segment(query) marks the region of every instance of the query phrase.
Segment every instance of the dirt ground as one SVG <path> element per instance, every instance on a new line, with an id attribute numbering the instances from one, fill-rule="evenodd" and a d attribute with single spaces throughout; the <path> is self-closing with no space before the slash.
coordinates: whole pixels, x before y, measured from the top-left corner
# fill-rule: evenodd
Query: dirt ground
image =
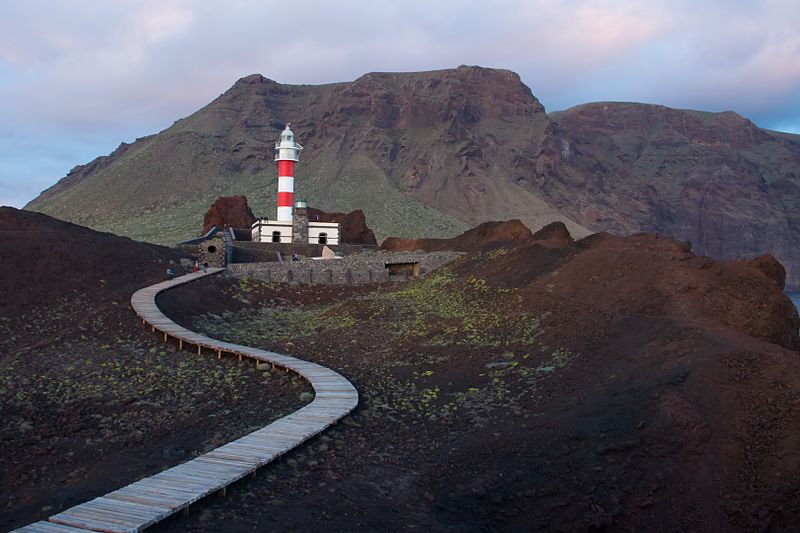
<path id="1" fill-rule="evenodd" d="M 774 281 L 746 263 L 720 263 L 692 256 L 683 245 L 646 235 L 623 239 L 601 236 L 584 243 L 566 244 L 556 255 L 547 246 L 499 250 L 475 256 L 423 280 L 380 287 L 289 287 L 222 278 L 173 292 L 165 309 L 185 325 L 233 340 L 302 356 L 331 367 L 351 379 L 362 395 L 361 405 L 351 417 L 221 498 L 204 502 L 189 516 L 166 521 L 156 531 L 259 531 L 272 528 L 302 531 L 440 530 L 785 531 L 800 523 L 798 428 L 799 353 L 778 345 L 797 346 L 797 314 Z M 179 302 L 210 300 L 216 294 L 215 308 L 200 312 Z"/>
<path id="2" fill-rule="evenodd" d="M 353 415 L 227 492 L 194 505 L 190 514 L 165 520 L 154 531 L 367 531 L 382 530 L 713 531 L 792 530 L 800 521 L 800 368 L 797 312 L 782 292 L 770 261 L 722 263 L 691 255 L 686 246 L 647 234 L 623 239 L 600 234 L 576 243 L 549 235 L 547 239 L 471 255 L 448 268 L 414 281 L 356 288 L 276 285 L 217 276 L 171 290 L 158 299 L 163 311 L 181 324 L 222 339 L 267 348 L 318 362 L 342 373 L 357 386 L 362 400 Z M 18 278 L 14 283 L 51 284 L 35 301 L 4 301 L 0 358 L 3 455 L 0 459 L 0 529 L 18 526 L 185 459 L 298 407 L 303 385 L 234 361 L 176 353 L 139 328 L 127 303 L 130 291 L 158 280 L 174 252 L 158 248 L 145 268 L 119 268 L 121 272 L 54 281 L 48 269 Z M 4 284 L 3 294 L 29 294 Z"/>
<path id="3" fill-rule="evenodd" d="M 130 307 L 129 298 L 135 289 L 160 281 L 168 263 L 179 264 L 180 255 L 171 250 L 92 231 L 37 214 L 2 208 L 0 212 L 0 235 L 4 244 L 0 252 L 0 420 L 0 531 L 6 531 L 46 517 L 202 453 L 301 407 L 300 394 L 311 389 L 302 381 L 279 376 L 266 378 L 252 366 L 233 360 L 177 352 L 141 326 Z"/>

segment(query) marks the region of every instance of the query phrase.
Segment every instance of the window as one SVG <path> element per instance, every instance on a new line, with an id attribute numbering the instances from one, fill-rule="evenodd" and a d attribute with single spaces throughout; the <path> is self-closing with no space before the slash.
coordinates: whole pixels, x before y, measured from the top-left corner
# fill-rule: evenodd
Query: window
<path id="1" fill-rule="evenodd" d="M 327 244 L 327 233 L 323 232 L 319 234 L 318 239 L 318 244 Z"/>
<path id="2" fill-rule="evenodd" d="M 389 276 L 416 277 L 420 275 L 420 263 L 418 262 L 408 263 L 388 263 L 384 266 L 389 272 Z"/>
<path id="3" fill-rule="evenodd" d="M 272 242 L 275 243 L 280 243 L 281 241 L 281 233 L 278 231 L 273 231 L 272 234 Z"/>

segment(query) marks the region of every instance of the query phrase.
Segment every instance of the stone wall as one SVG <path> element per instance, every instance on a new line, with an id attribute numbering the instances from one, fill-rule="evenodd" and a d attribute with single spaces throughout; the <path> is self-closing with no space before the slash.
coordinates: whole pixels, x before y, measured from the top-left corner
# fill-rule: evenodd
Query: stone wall
<path id="1" fill-rule="evenodd" d="M 206 263 L 211 267 L 225 267 L 225 252 L 224 243 L 222 238 L 214 238 L 203 242 L 199 246 L 199 263 L 202 264 Z"/>
<path id="2" fill-rule="evenodd" d="M 301 207 L 295 206 L 293 211 L 292 230 L 292 243 L 309 243 L 309 224 L 307 210 L 305 207 Z"/>
<path id="3" fill-rule="evenodd" d="M 337 284 L 356 285 L 379 282 L 385 282 L 391 279 L 387 265 L 396 264 L 419 264 L 420 275 L 436 270 L 463 254 L 457 252 L 407 253 L 369 252 L 339 259 L 290 261 L 279 263 L 236 263 L 228 265 L 228 272 L 236 277 L 246 277 L 271 282 L 284 283 L 297 282 L 305 284 Z"/>

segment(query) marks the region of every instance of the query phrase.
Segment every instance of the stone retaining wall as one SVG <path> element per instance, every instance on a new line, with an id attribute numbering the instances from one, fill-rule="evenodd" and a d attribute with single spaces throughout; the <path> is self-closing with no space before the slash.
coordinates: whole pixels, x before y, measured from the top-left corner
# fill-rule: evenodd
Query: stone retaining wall
<path id="1" fill-rule="evenodd" d="M 436 270 L 463 254 L 458 252 L 434 252 L 430 253 L 414 252 L 369 252 L 361 254 L 348 256 L 341 259 L 289 261 L 281 263 L 235 263 L 228 265 L 228 272 L 236 277 L 246 277 L 271 282 L 284 283 L 297 282 L 305 284 L 334 284 L 357 285 L 378 282 L 385 282 L 391 280 L 387 264 L 419 264 L 420 275 Z"/>

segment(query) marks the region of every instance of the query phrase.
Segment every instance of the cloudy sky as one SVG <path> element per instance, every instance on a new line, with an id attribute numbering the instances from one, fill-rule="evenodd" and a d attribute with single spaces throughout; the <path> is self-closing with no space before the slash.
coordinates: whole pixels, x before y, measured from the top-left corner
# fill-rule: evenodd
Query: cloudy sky
<path id="1" fill-rule="evenodd" d="M 467 64 L 513 69 L 551 112 L 581 103 L 605 100 L 637 101 L 713 111 L 734 110 L 763 127 L 800 133 L 800 2 L 796 0 L 428 0 L 298 1 L 248 0 L 3 0 L 0 6 L 0 205 L 22 206 L 73 168 L 112 151 L 119 143 L 159 131 L 212 100 L 243 76 L 257 72 L 282 83 L 318 83 L 353 80 L 366 72 L 431 70 Z"/>

